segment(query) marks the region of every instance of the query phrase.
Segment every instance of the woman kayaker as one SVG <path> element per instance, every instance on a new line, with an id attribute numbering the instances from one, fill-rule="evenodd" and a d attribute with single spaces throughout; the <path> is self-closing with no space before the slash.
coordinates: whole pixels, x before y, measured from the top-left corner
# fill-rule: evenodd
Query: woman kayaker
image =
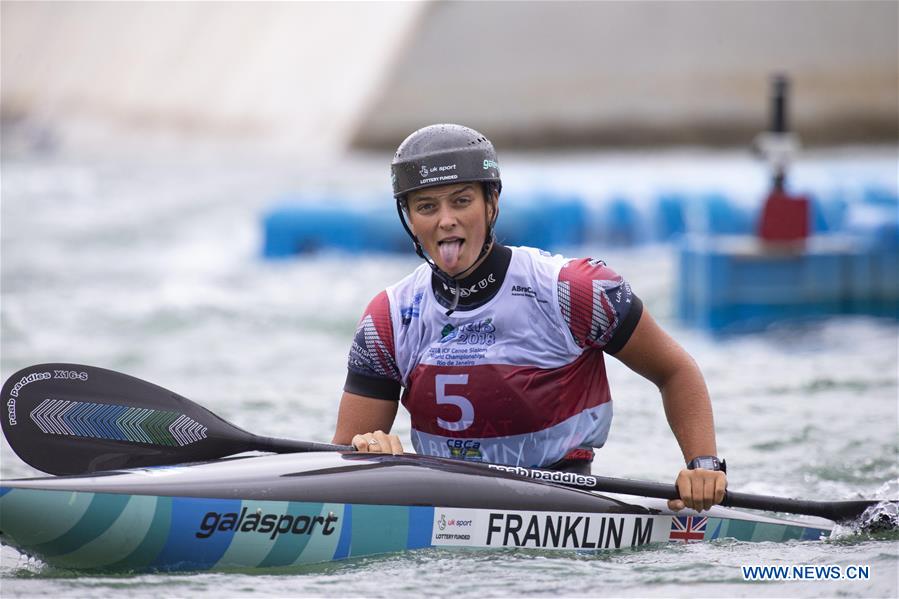
<path id="1" fill-rule="evenodd" d="M 675 479 L 682 499 L 669 502 L 671 509 L 705 509 L 722 500 L 726 482 L 724 461 L 718 461 L 710 400 L 703 377 L 689 354 L 660 328 L 624 279 L 599 259 L 568 259 L 536 249 L 500 245 L 493 236 L 502 185 L 494 146 L 483 134 L 463 126 L 439 123 L 413 132 L 399 147 L 392 162 L 392 186 L 400 220 L 425 264 L 375 297 L 365 309 L 349 354 L 348 371 L 333 443 L 352 444 L 360 451 L 400 453 L 404 450 L 398 436 L 389 434 L 401 398 L 411 417 L 413 446 L 418 453 L 512 465 L 589 472 L 594 451 L 605 443 L 613 416 L 603 354 L 612 355 L 659 387 L 668 421 L 688 464 Z"/>

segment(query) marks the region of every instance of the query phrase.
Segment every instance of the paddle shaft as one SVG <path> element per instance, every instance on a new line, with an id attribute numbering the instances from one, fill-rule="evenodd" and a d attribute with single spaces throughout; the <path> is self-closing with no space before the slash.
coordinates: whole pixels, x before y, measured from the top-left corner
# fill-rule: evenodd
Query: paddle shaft
<path id="1" fill-rule="evenodd" d="M 355 447 L 346 445 L 339 445 L 324 443 L 302 441 L 278 438 L 259 436 L 255 436 L 252 450 L 279 453 L 312 452 L 347 451 L 356 451 Z"/>
<path id="2" fill-rule="evenodd" d="M 768 496 L 756 495 L 727 491 L 721 505 L 732 507 L 754 509 L 769 511 L 797 513 L 822 517 L 838 522 L 855 519 L 870 507 L 881 502 L 872 500 L 820 501 L 805 500 Z"/>
<path id="3" fill-rule="evenodd" d="M 859 516 L 869 507 L 880 502 L 872 500 L 826 501 L 813 501 L 726 491 L 721 505 L 727 507 L 753 509 L 817 516 L 839 522 L 853 519 Z M 615 493 L 664 499 L 668 500 L 680 498 L 675 485 L 662 483 L 548 471 L 528 468 L 490 465 L 490 468 L 509 472 L 532 479 L 544 480 L 572 487 L 596 492 Z"/>

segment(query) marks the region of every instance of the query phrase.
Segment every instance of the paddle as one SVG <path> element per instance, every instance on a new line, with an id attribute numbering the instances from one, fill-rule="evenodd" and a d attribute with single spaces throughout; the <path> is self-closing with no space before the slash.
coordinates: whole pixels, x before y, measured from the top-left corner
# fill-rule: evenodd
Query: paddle
<path id="1" fill-rule="evenodd" d="M 209 460 L 253 450 L 279 453 L 354 450 L 350 447 L 257 436 L 235 426 L 195 403 L 166 389 L 131 376 L 102 368 L 73 364 L 51 363 L 32 366 L 21 370 L 10 377 L 2 388 L 3 415 L 2 429 L 11 447 L 25 462 L 42 471 L 56 475 L 81 474 L 104 470 L 154 466 Z"/>
<path id="2" fill-rule="evenodd" d="M 11 447 L 27 463 L 50 474 L 84 474 L 103 470 L 155 466 L 208 460 L 253 450 L 283 453 L 314 451 L 355 451 L 352 447 L 257 436 L 233 425 L 193 402 L 161 387 L 121 373 L 101 368 L 72 364 L 42 364 L 26 368 L 12 375 L 2 387 L 2 400 L 6 408 L 2 420 L 2 428 Z M 678 497 L 675 485 L 549 471 L 519 467 L 453 461 L 456 468 L 489 469 L 534 479 L 550 481 L 584 490 L 672 499 Z M 820 516 L 836 521 L 852 520 L 878 501 L 868 500 L 827 502 L 800 500 L 747 494 L 728 491 L 722 504 L 726 506 Z"/>
<path id="3" fill-rule="evenodd" d="M 817 516 L 839 522 L 856 519 L 868 508 L 883 502 L 875 500 L 814 501 L 741 493 L 728 490 L 720 505 L 728 507 L 763 510 Z M 509 472 L 528 478 L 546 480 L 586 490 L 610 493 L 617 493 L 664 499 L 674 499 L 679 497 L 676 486 L 669 484 L 587 475 L 571 474 L 512 466 L 489 465 L 490 468 Z"/>

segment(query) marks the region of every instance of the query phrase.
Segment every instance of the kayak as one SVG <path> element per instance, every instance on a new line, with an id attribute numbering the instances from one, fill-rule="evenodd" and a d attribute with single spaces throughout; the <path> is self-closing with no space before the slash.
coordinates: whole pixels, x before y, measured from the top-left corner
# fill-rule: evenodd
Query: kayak
<path id="1" fill-rule="evenodd" d="M 57 568 L 101 572 L 289 570 L 312 564 L 365 556 L 431 548 L 484 550 L 510 548 L 593 553 L 672 543 L 701 542 L 727 538 L 742 541 L 814 541 L 828 537 L 835 523 L 816 517 L 793 521 L 716 506 L 706 512 L 669 512 L 665 500 L 596 493 L 563 486 L 567 479 L 591 476 L 558 472 L 556 481 L 525 479 L 512 473 L 462 461 L 414 455 L 397 456 L 341 452 L 247 456 L 185 465 L 107 471 L 84 475 L 0 481 L 0 542 Z"/>

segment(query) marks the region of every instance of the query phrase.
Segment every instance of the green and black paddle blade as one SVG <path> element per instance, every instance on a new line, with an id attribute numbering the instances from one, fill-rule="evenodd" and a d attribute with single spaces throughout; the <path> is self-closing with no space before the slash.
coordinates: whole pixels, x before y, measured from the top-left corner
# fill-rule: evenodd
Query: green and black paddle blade
<path id="1" fill-rule="evenodd" d="M 351 447 L 261 437 L 240 429 L 199 405 L 173 392 L 134 377 L 106 369 L 76 364 L 51 363 L 32 366 L 21 370 L 10 377 L 2 388 L 3 413 L 2 429 L 11 447 L 23 461 L 44 472 L 60 475 L 89 473 L 102 470 L 155 466 L 214 459 L 250 450 L 285 452 L 352 450 Z"/>

